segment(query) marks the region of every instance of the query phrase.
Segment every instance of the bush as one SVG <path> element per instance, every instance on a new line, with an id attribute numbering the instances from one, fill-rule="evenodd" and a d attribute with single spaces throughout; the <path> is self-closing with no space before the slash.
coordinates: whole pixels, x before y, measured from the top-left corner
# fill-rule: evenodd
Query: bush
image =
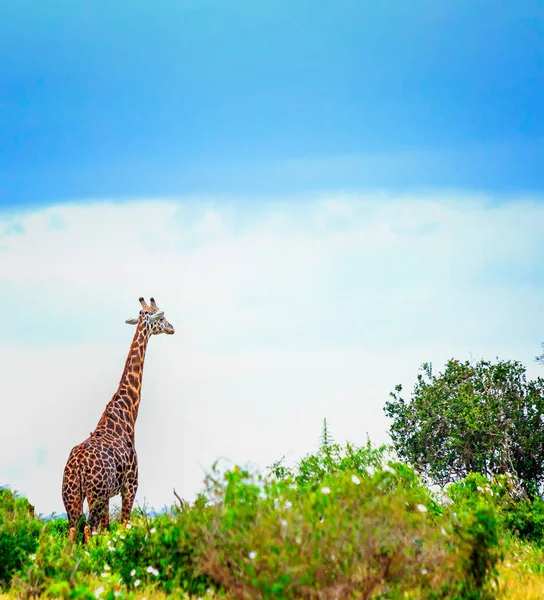
<path id="1" fill-rule="evenodd" d="M 34 518 L 34 511 L 27 499 L 19 497 L 8 489 L 0 489 L 0 587 L 8 587 L 14 573 L 20 569 L 28 560 L 28 556 L 35 551 L 42 526 L 40 522 Z"/>
<path id="2" fill-rule="evenodd" d="M 499 475 L 489 478 L 477 473 L 471 473 L 466 478 L 449 486 L 448 494 L 457 506 L 464 506 L 470 511 L 483 504 L 492 505 L 497 518 L 500 525 L 506 533 L 510 533 L 523 540 L 540 543 L 544 540 L 544 499 L 532 497 L 520 496 L 518 482 L 510 475 Z"/>
<path id="3" fill-rule="evenodd" d="M 489 480 L 476 473 L 449 487 L 449 504 L 433 494 L 411 466 L 390 460 L 385 447 L 338 445 L 326 438 L 316 454 L 306 456 L 294 469 L 277 462 L 267 477 L 237 467 L 221 474 L 215 465 L 207 479 L 206 490 L 192 506 L 174 507 L 170 512 L 149 519 L 144 511 L 134 511 L 129 529 L 113 522 L 111 531 L 95 536 L 85 546 L 67 541 L 67 523 L 63 518 L 41 524 L 32 518 L 25 503 L 10 496 L 11 515 L 17 513 L 27 527 L 34 527 L 34 544 L 25 548 L 11 587 L 17 598 L 132 598 L 165 594 L 169 597 L 186 597 L 187 593 L 209 598 L 209 590 L 237 599 L 376 598 L 483 600 L 491 597 L 501 554 L 499 547 L 499 525 L 517 513 L 516 528 L 527 532 L 531 518 L 529 508 L 516 512 L 515 485 L 506 477 Z M 18 536 L 25 529 L 18 525 Z"/>
<path id="4" fill-rule="evenodd" d="M 504 514 L 503 520 L 506 528 L 521 539 L 541 544 L 544 539 L 544 501 L 539 498 L 531 500 L 530 498 L 519 502 Z"/>
<path id="5" fill-rule="evenodd" d="M 144 588 L 161 590 L 169 595 L 182 592 L 204 595 L 207 589 L 214 587 L 214 582 L 199 570 L 202 522 L 206 517 L 208 508 L 201 497 L 193 506 L 151 518 L 145 516 L 133 517 L 128 530 L 118 523 L 112 524 L 111 531 L 93 537 L 87 545 L 75 545 L 68 541 L 64 526 L 59 522 L 51 522 L 44 531 L 32 562 L 20 572 L 13 585 L 18 597 L 31 598 L 43 595 L 58 598 L 111 598 L 122 593 L 124 598 L 131 597 L 135 591 Z"/>
<path id="6" fill-rule="evenodd" d="M 324 477 L 317 490 L 287 478 L 273 481 L 237 468 L 221 476 L 215 471 L 208 480 L 208 492 L 216 501 L 211 510 L 210 520 L 205 526 L 206 550 L 203 568 L 235 598 L 319 598 L 356 597 L 365 599 L 384 594 L 389 598 L 489 598 L 495 564 L 499 561 L 497 528 L 493 510 L 486 507 L 456 518 L 453 513 L 439 507 L 423 484 L 415 485 L 416 477 L 413 471 L 398 474 L 392 467 L 373 472 L 340 471 Z"/>
<path id="7" fill-rule="evenodd" d="M 269 467 L 269 473 L 279 479 L 293 479 L 297 484 L 316 488 L 326 476 L 340 472 L 355 472 L 362 475 L 380 468 L 387 460 L 387 446 L 374 447 L 369 440 L 364 446 L 358 446 L 348 443 L 344 446 L 333 442 L 329 432 L 327 421 L 324 420 L 321 436 L 321 441 L 318 451 L 302 458 L 295 468 L 287 467 L 281 459 Z"/>

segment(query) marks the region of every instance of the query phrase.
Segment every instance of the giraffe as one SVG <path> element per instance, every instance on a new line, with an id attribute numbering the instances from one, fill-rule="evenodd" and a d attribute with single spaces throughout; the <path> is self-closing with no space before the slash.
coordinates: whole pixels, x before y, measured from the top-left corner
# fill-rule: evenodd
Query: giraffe
<path id="1" fill-rule="evenodd" d="M 95 534 L 99 523 L 102 530 L 109 528 L 109 499 L 120 493 L 122 498 L 121 521 L 126 525 L 130 516 L 138 485 L 138 469 L 134 433 L 139 406 L 145 353 L 150 336 L 161 333 L 174 334 L 174 328 L 164 317 L 164 312 L 159 309 L 152 297 L 149 306 L 141 296 L 139 318 L 127 319 L 126 323 L 137 326 L 118 388 L 107 405 L 95 429 L 86 440 L 72 449 L 64 470 L 62 486 L 62 496 L 69 523 L 69 538 L 75 540 L 76 526 L 83 513 L 83 503 L 86 497 L 89 507 L 89 515 L 84 531 L 84 541 L 87 542 L 91 533 Z"/>

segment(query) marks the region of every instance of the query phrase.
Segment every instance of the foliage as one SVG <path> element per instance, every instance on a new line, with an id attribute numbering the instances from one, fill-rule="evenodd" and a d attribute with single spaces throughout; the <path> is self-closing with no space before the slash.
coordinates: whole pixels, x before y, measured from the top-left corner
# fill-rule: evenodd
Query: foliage
<path id="1" fill-rule="evenodd" d="M 42 524 L 39 543 L 13 578 L 12 590 L 17 598 L 136 598 L 145 591 L 145 597 L 187 597 L 187 593 L 211 598 L 212 590 L 238 598 L 310 598 L 357 597 L 488 599 L 500 557 L 495 506 L 475 497 L 473 485 L 460 485 L 452 506 L 441 505 L 410 466 L 388 460 L 369 444 L 361 448 L 336 446 L 335 452 L 301 462 L 293 476 L 279 478 L 274 474 L 264 477 L 237 467 L 221 475 L 215 467 L 208 476 L 206 492 L 193 503 L 152 518 L 134 515 L 128 530 L 114 522 L 111 531 L 93 537 L 87 545 L 73 544 L 67 540 L 66 521 L 59 519 Z"/>
<path id="2" fill-rule="evenodd" d="M 510 534 L 521 540 L 533 542 L 540 544 L 544 541 L 544 501 L 539 497 L 532 498 L 520 497 L 515 481 L 509 476 L 503 475 L 487 478 L 480 474 L 472 473 L 464 479 L 448 486 L 447 494 L 453 501 L 458 508 L 463 507 L 472 512 L 479 505 L 484 504 L 492 506 L 501 528 L 504 533 Z"/>
<path id="3" fill-rule="evenodd" d="M 504 527 L 521 539 L 539 543 L 544 542 L 544 501 L 538 497 L 533 499 L 525 499 L 517 503 L 508 511 L 504 514 Z"/>
<path id="4" fill-rule="evenodd" d="M 380 468 L 387 460 L 387 449 L 385 445 L 374 447 L 368 439 L 364 446 L 358 446 L 348 443 L 343 446 L 333 442 L 327 421 L 324 419 L 320 440 L 320 445 L 318 451 L 307 455 L 294 467 L 287 467 L 284 463 L 284 457 L 269 467 L 270 474 L 279 479 L 293 479 L 298 485 L 317 488 L 326 476 L 336 473 L 352 471 L 362 475 Z"/>
<path id="5" fill-rule="evenodd" d="M 498 475 L 491 477 L 487 477 L 478 473 L 470 473 L 466 478 L 447 486 L 447 496 L 458 506 L 467 507 L 472 510 L 478 505 L 483 503 L 492 505 L 497 512 L 501 513 L 515 508 L 524 496 L 520 495 L 519 490 L 519 486 L 513 477 L 509 475 Z"/>
<path id="6" fill-rule="evenodd" d="M 24 565 L 30 553 L 34 552 L 38 542 L 38 537 L 42 527 L 39 521 L 34 518 L 34 510 L 26 498 L 19 497 L 9 489 L 2 488 L 0 492 L 0 588 L 5 587 L 9 584 L 14 573 Z"/>
<path id="7" fill-rule="evenodd" d="M 507 537 L 502 539 L 505 550 L 505 559 L 500 567 L 498 580 L 501 600 L 534 600 L 543 598 L 544 582 L 544 549 L 537 545 L 521 541 L 515 537 Z"/>
<path id="8" fill-rule="evenodd" d="M 199 570 L 198 558 L 201 553 L 201 524 L 206 515 L 208 509 L 203 498 L 199 498 L 193 506 L 151 518 L 145 516 L 133 517 L 129 529 L 117 523 L 112 525 L 111 531 L 92 538 L 87 546 L 70 544 L 63 528 L 57 523 L 48 524 L 30 565 L 21 571 L 14 582 L 14 589 L 20 598 L 30 598 L 45 595 L 62 598 L 106 598 L 123 593 L 126 598 L 131 597 L 137 589 L 161 590 L 169 595 L 187 593 L 205 595 L 207 588 L 213 588 L 213 581 Z"/>
<path id="9" fill-rule="evenodd" d="M 497 572 L 496 567 L 503 554 L 500 548 L 499 529 L 496 513 L 492 505 L 481 500 L 469 510 L 462 506 L 458 507 L 455 512 L 457 523 L 453 526 L 457 536 L 457 546 L 465 551 L 460 553 L 462 566 L 465 573 L 465 580 L 460 584 L 461 598 L 474 599 L 493 596 L 490 588 L 485 589 L 488 581 L 492 584 L 496 583 Z"/>
<path id="10" fill-rule="evenodd" d="M 544 500 L 522 494 L 515 476 L 509 474 L 488 476 L 476 472 L 433 493 L 412 466 L 391 458 L 386 446 L 374 447 L 369 441 L 363 446 L 335 444 L 325 420 L 319 448 L 291 468 L 279 461 L 263 476 L 238 466 L 221 474 L 215 465 L 207 478 L 205 492 L 191 505 L 182 502 L 167 513 L 149 518 L 145 510 L 134 511 L 129 529 L 113 522 L 111 531 L 93 537 L 88 545 L 72 544 L 67 538 L 67 522 L 60 518 L 43 523 L 33 518 L 27 501 L 5 491 L 0 498 L 0 532 L 6 531 L 5 523 L 11 523 L 11 533 L 19 540 L 33 540 L 33 544 L 21 545 L 20 553 L 8 551 L 8 559 L 20 561 L 10 571 L 12 595 L 18 598 L 138 599 L 189 598 L 257 598 L 354 598 L 486 600 L 496 596 L 501 584 L 507 597 L 516 598 L 511 571 L 501 561 L 504 552 L 514 561 L 530 595 L 544 576 L 544 550 L 539 549 L 544 533 Z"/>
<path id="11" fill-rule="evenodd" d="M 210 519 L 206 525 L 206 553 L 203 568 L 235 598 L 371 598 L 387 593 L 387 598 L 490 598 L 495 565 L 499 559 L 497 526 L 492 508 L 479 506 L 474 512 L 465 511 L 458 517 L 449 509 L 439 507 L 428 490 L 411 470 L 412 478 L 387 466 L 373 471 L 339 471 L 324 475 L 318 488 L 292 479 L 264 478 L 247 470 L 235 468 L 222 476 L 215 470 L 208 479 L 208 493 L 213 501 Z M 322 475 L 320 470 L 310 481 L 315 482 Z"/>
<path id="12" fill-rule="evenodd" d="M 390 395 L 392 399 L 386 403 L 385 412 L 393 421 L 390 432 L 394 446 L 399 456 L 411 464 L 432 481 L 442 485 L 462 478 L 473 472 L 490 475 L 511 473 L 517 475 L 525 491 L 535 495 L 544 481 L 544 378 L 527 381 L 524 368 L 519 362 L 499 361 L 495 364 L 485 361 L 475 363 L 449 360 L 443 373 L 434 375 L 431 364 L 423 364 L 409 402 L 401 396 L 402 386 L 398 385 Z"/>

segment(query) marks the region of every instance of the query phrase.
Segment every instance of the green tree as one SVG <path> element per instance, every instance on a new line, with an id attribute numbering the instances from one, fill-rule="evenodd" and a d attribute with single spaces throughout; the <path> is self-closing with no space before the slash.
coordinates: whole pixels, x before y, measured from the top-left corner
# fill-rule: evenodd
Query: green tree
<path id="1" fill-rule="evenodd" d="M 473 471 L 487 476 L 510 473 L 518 477 L 525 491 L 535 495 L 544 481 L 544 378 L 527 381 L 525 368 L 518 361 L 499 361 L 494 364 L 484 360 L 474 363 L 450 359 L 443 373 L 434 374 L 430 363 L 423 364 L 409 402 L 401 396 L 403 386 L 397 385 L 385 407 L 385 412 L 393 421 L 390 432 L 394 447 L 400 457 L 408 461 L 430 480 L 443 485 L 463 478 Z"/>

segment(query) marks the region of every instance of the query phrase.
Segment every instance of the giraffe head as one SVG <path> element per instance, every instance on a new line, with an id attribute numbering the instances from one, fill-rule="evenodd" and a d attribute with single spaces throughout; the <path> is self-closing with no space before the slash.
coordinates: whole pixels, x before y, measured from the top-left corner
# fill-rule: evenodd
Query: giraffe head
<path id="1" fill-rule="evenodd" d="M 165 319 L 163 311 L 159 310 L 155 302 L 154 298 L 150 298 L 150 303 L 148 306 L 143 297 L 139 297 L 139 301 L 142 307 L 139 314 L 139 318 L 127 319 L 125 322 L 129 324 L 136 325 L 140 322 L 145 322 L 150 328 L 150 334 L 152 335 L 164 333 L 167 334 L 174 334 L 174 327 Z"/>

